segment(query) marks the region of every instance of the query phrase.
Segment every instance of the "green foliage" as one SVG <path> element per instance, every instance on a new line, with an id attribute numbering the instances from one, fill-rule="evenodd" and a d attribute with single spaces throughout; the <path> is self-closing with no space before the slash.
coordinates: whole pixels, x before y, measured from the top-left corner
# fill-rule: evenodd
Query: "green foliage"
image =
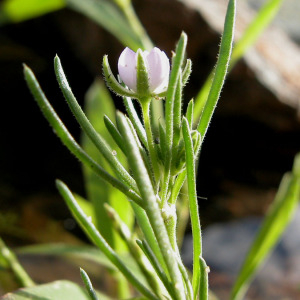
<path id="1" fill-rule="evenodd" d="M 79 223 L 90 239 L 105 255 L 117 268 L 133 286 L 135 286 L 139 291 L 150 299 L 157 300 L 153 293 L 147 289 L 144 285 L 128 268 L 124 262 L 120 258 L 116 253 L 107 243 L 97 230 L 94 225 L 84 213 L 76 201 L 73 195 L 66 185 L 57 179 L 56 184 L 58 189 L 61 195 L 64 199 L 73 216 L 77 219 Z"/>
<path id="2" fill-rule="evenodd" d="M 103 0 L 99 1 L 91 0 L 66 0 L 67 6 L 85 15 L 107 30 L 120 40 L 122 44 L 126 45 L 135 51 L 139 48 L 144 48 L 140 38 L 134 31 L 120 10 L 117 9 L 116 5 L 113 4 L 112 1 Z"/>
<path id="3" fill-rule="evenodd" d="M 253 20 L 248 27 L 244 32 L 241 38 L 237 41 L 233 50 L 232 56 L 230 64 L 231 69 L 236 63 L 245 53 L 257 40 L 274 18 L 279 10 L 284 0 L 268 0 L 261 8 Z"/>
<path id="4" fill-rule="evenodd" d="M 198 126 L 198 130 L 200 133 L 203 140 L 205 135 L 214 111 L 220 96 L 221 90 L 223 86 L 231 56 L 233 40 L 234 36 L 234 30 L 235 16 L 236 6 L 235 1 L 230 1 L 228 5 L 228 9 L 225 22 L 218 60 L 210 89 L 205 105 L 201 114 L 200 121 Z"/>
<path id="5" fill-rule="evenodd" d="M 11 271 L 14 275 L 15 278 L 19 285 L 19 286 L 30 287 L 34 285 L 34 283 L 22 266 L 20 264 L 15 254 L 11 250 L 11 249 L 7 247 L 3 240 L 0 237 L 0 258 L 1 268 L 5 268 L 7 271 Z"/>
<path id="6" fill-rule="evenodd" d="M 123 249 L 124 251 L 124 246 L 113 232 L 112 224 L 103 207 L 104 203 L 109 203 L 118 213 L 123 221 L 132 229 L 134 219 L 132 210 L 126 196 L 122 193 L 109 185 L 98 177 L 91 169 L 84 165 L 83 166 L 86 189 L 88 198 L 93 204 L 94 212 L 96 216 L 96 221 L 97 227 L 108 243 L 114 247 L 117 251 Z M 115 112 L 116 110 L 113 101 L 104 84 L 96 80 L 90 88 L 86 95 L 84 110 L 93 127 L 107 142 L 113 153 L 114 150 L 122 165 L 126 166 L 126 159 L 117 148 L 115 143 L 110 134 L 106 129 L 104 121 L 104 116 L 108 117 L 115 124 Z M 107 170 L 112 171 L 112 170 L 108 163 L 101 156 L 89 138 L 84 134 L 82 137 L 82 146 L 84 150 Z"/>
<path id="7" fill-rule="evenodd" d="M 126 95 L 123 100 L 128 116 L 118 112 L 116 117 L 113 102 L 106 88 L 96 80 L 86 95 L 84 111 L 79 105 L 70 87 L 58 56 L 54 62 L 56 78 L 69 107 L 82 129 L 82 147 L 76 142 L 50 104 L 31 70 L 25 65 L 24 73 L 27 84 L 42 112 L 64 145 L 82 162 L 88 200 L 74 195 L 62 181 L 56 180 L 57 187 L 74 217 L 98 249 L 82 246 L 61 245 L 57 246 L 46 245 L 24 249 L 29 253 L 35 252 L 90 259 L 118 275 L 119 297 L 131 296 L 127 283 L 131 284 L 143 297 L 134 299 L 145 299 L 208 300 L 208 268 L 202 256 L 202 241 L 196 189 L 196 160 L 223 86 L 231 57 L 235 20 L 236 0 L 229 0 L 218 60 L 214 74 L 210 76 L 212 83 L 207 82 L 195 102 L 191 99 L 186 111 L 182 111 L 182 92 L 191 72 L 191 60 L 185 60 L 187 40 L 186 34 L 182 32 L 173 57 L 168 89 L 161 97 L 166 96 L 164 114 L 162 108 L 162 100 L 155 101 L 145 85 L 138 86 L 138 94 L 143 96 L 139 101 L 142 112 L 143 122 L 139 117 L 132 101 L 137 96 L 118 82 L 110 70 L 107 56 L 103 58 L 104 73 L 109 87 L 118 94 Z M 237 299 L 242 296 L 256 271 L 273 247 L 287 225 L 299 199 L 300 156 L 298 156 L 292 173 L 285 176 L 275 202 L 264 222 L 248 255 L 234 289 L 232 299 Z M 130 1 L 86 0 L 65 0 L 68 7 L 81 12 L 105 28 L 127 46 L 135 50 L 139 48 L 149 48 L 152 44 L 134 12 Z M 98 299 L 109 299 L 103 295 L 96 295 L 87 273 L 81 270 L 86 291 L 74 284 L 64 281 L 17 291 L 3 299 L 25 299 L 30 296 L 34 299 Z M 176 237 L 176 229 L 182 225 L 178 223 L 175 207 L 183 184 L 187 180 L 187 198 L 177 206 L 190 210 L 193 238 L 193 272 L 191 280 L 181 260 Z M 282 1 L 270 0 L 238 43 L 231 61 L 233 65 L 253 42 L 273 17 Z M 143 58 L 139 49 L 137 66 L 140 71 L 138 76 L 141 82 L 148 78 Z M 58 2 L 52 1 L 57 4 L 56 8 L 35 5 L 40 14 L 59 8 Z M 33 8 L 28 7 L 26 19 L 33 15 Z M 198 129 L 193 131 L 193 119 L 199 121 Z M 160 141 L 154 140 L 159 131 Z M 17 12 L 17 5 L 11 12 Z"/>
<path id="8" fill-rule="evenodd" d="M 184 140 L 185 146 L 185 150 L 187 179 L 189 199 L 189 203 L 191 220 L 192 227 L 193 241 L 193 285 L 194 295 L 197 295 L 198 293 L 200 282 L 200 277 L 204 275 L 202 273 L 201 275 L 200 262 L 199 260 L 202 255 L 202 241 L 200 223 L 197 198 L 196 183 L 195 157 L 194 147 L 189 124 L 186 118 L 183 118 L 182 129 L 182 133 Z"/>
<path id="9" fill-rule="evenodd" d="M 237 279 L 233 288 L 231 299 L 237 300 L 238 299 L 242 299 L 247 290 L 249 284 L 253 277 L 275 246 L 281 237 L 284 231 L 290 222 L 298 205 L 300 198 L 300 152 L 295 159 L 293 170 L 291 173 L 286 173 L 282 180 L 274 201 L 267 214 L 246 257 Z"/>
<path id="10" fill-rule="evenodd" d="M 83 281 L 87 292 L 89 296 L 90 300 L 98 300 L 98 298 L 90 280 L 90 279 L 87 273 L 81 268 L 80 267 L 80 271 L 81 277 Z"/>
<path id="11" fill-rule="evenodd" d="M 16 291 L 3 296 L 1 299 L 6 300 L 50 300 L 54 299 L 75 300 L 89 300 L 91 299 L 86 292 L 85 289 L 72 282 L 64 280 L 57 281 L 29 288 L 23 288 Z M 98 298 L 102 300 L 110 300 L 110 298 L 105 295 L 101 293 L 97 292 Z"/>
<path id="12" fill-rule="evenodd" d="M 230 71 L 241 57 L 242 57 L 249 48 L 254 45 L 257 40 L 274 18 L 284 0 L 269 0 L 260 10 L 243 34 L 241 38 L 236 42 L 232 50 L 231 60 L 228 67 L 228 71 Z M 202 87 L 197 96 L 195 100 L 195 105 L 194 122 L 197 123 L 201 115 L 211 89 L 212 82 L 213 78 L 213 72 L 211 72 Z"/>
<path id="13" fill-rule="evenodd" d="M 8 23 L 12 22 L 13 23 L 24 21 L 33 18 L 38 17 L 43 15 L 60 9 L 65 7 L 65 0 L 7 0 L 3 0 L 0 6 L 0 24 Z"/>
<path id="14" fill-rule="evenodd" d="M 18 248 L 17 251 L 18 254 L 27 255 L 40 255 L 38 256 L 47 255 L 52 255 L 59 256 L 67 258 L 72 261 L 81 260 L 86 260 L 100 265 L 111 271 L 115 271 L 116 269 L 115 267 L 100 250 L 94 247 L 87 245 L 82 245 L 78 246 L 66 244 L 59 244 L 56 243 L 52 244 L 42 244 L 34 245 Z"/>

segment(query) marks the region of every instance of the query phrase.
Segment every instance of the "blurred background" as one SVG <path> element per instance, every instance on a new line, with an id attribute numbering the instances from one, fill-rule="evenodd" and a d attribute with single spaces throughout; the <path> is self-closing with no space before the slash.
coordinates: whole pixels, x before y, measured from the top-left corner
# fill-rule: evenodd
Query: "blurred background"
<path id="1" fill-rule="evenodd" d="M 85 94 L 95 79 L 102 80 L 101 62 L 103 55 L 108 54 L 113 72 L 117 73 L 117 59 L 124 47 L 115 37 L 85 16 L 67 7 L 20 22 L 9 19 L 3 9 L 6 1 L 0 1 L 0 93 L 1 101 L 0 134 L 0 234 L 11 247 L 38 242 L 75 241 L 84 237 L 67 210 L 54 185 L 55 178 L 63 179 L 74 192 L 85 195 L 80 164 L 59 141 L 43 117 L 26 86 L 22 72 L 22 64 L 26 63 L 35 73 L 48 98 L 76 139 L 80 139 L 80 130 L 69 111 L 56 82 L 53 67 L 53 57 L 58 54 L 77 100 L 83 104 Z M 273 199 L 283 174 L 291 169 L 294 157 L 300 148 L 300 4 L 298 0 L 286 0 L 276 19 L 258 42 L 235 67 L 229 75 L 207 135 L 200 158 L 198 180 L 198 191 L 201 220 L 207 245 L 207 256 L 211 249 L 221 249 L 234 236 L 230 247 L 242 249 L 230 257 L 222 258 L 227 264 L 219 264 L 211 258 L 211 287 L 222 299 L 226 299 L 230 285 L 260 220 Z M 188 0 L 137 0 L 132 3 L 153 42 L 170 57 L 182 30 L 188 34 L 189 39 L 187 52 L 193 63 L 193 71 L 184 96 L 186 103 L 197 94 L 216 61 L 227 1 L 217 0 L 204 1 Z M 262 273 L 267 280 L 256 284 L 249 295 L 250 299 L 295 299 L 300 297 L 300 268 L 291 257 L 300 263 L 299 254 L 284 251 L 294 251 L 300 244 L 300 232 L 294 229 L 291 239 L 299 241 L 293 247 L 281 249 L 275 259 L 280 262 L 271 264 L 273 268 Z M 239 0 L 237 12 L 237 39 L 263 1 Z M 67 277 L 72 279 L 72 273 L 58 267 L 58 263 L 51 273 L 34 275 L 40 282 Z M 23 259 L 23 263 L 33 273 L 38 271 L 35 260 Z M 189 264 L 189 233 L 188 229 L 184 253 Z M 118 109 L 123 110 L 120 99 L 114 98 Z M 276 290 L 272 289 L 277 280 L 282 283 Z M 293 222 L 293 229 L 300 225 Z M 283 263 L 282 252 L 287 260 Z M 230 253 L 229 249 L 219 252 Z"/>

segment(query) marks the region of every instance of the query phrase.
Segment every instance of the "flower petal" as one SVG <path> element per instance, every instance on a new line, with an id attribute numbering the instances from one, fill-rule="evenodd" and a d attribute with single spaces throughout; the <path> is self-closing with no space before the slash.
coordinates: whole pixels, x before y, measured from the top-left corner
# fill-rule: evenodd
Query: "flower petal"
<path id="1" fill-rule="evenodd" d="M 136 69 L 136 63 L 137 65 L 136 58 L 136 53 L 127 47 L 126 47 L 121 54 L 118 61 L 118 69 L 119 75 L 122 80 L 128 87 L 134 91 L 136 91 L 137 80 Z"/>
<path id="2" fill-rule="evenodd" d="M 169 84 L 170 68 L 170 63 L 168 58 L 164 52 L 162 52 L 163 54 L 162 58 L 163 60 L 163 65 L 164 75 L 164 79 L 160 85 L 156 88 L 154 92 L 158 94 L 163 92 L 167 90 Z"/>
<path id="3" fill-rule="evenodd" d="M 146 59 L 147 64 L 148 68 L 149 78 L 149 87 L 151 92 L 157 91 L 158 88 L 160 91 L 163 91 L 169 79 L 170 66 L 169 61 L 165 53 L 159 49 L 155 47 L 150 52 L 147 56 Z"/>

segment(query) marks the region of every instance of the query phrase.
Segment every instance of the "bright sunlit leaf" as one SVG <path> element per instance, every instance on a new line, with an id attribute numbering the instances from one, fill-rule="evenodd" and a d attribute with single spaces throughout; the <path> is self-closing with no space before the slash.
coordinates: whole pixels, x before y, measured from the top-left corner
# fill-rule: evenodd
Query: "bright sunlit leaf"
<path id="1" fill-rule="evenodd" d="M 40 285 L 30 288 L 26 288 L 20 289 L 12 293 L 9 293 L 0 298 L 6 300 L 40 300 L 53 299 L 76 300 L 90 300 L 90 298 L 85 290 L 81 287 L 74 283 L 70 281 L 64 280 L 56 281 L 51 283 Z M 110 298 L 103 294 L 97 292 L 99 299 L 106 300 L 110 300 Z"/>
<path id="2" fill-rule="evenodd" d="M 7 0 L 3 1 L 0 7 L 0 24 L 5 23 L 13 22 L 14 23 L 24 21 L 33 18 L 38 17 L 43 15 L 60 9 L 65 6 L 65 0 Z"/>

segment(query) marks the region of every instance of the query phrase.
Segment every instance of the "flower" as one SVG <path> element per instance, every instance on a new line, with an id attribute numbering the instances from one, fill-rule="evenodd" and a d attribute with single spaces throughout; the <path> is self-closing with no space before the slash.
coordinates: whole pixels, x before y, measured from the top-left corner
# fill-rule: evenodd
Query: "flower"
<path id="1" fill-rule="evenodd" d="M 158 94 L 166 91 L 168 86 L 170 69 L 170 64 L 168 59 L 165 53 L 159 49 L 155 47 L 150 52 L 146 51 L 141 51 L 144 61 L 146 69 L 148 76 L 148 80 L 149 92 L 153 94 Z M 137 60 L 139 54 L 126 47 L 120 55 L 118 63 L 118 67 L 119 75 L 122 81 L 126 84 L 128 88 L 135 92 L 137 91 Z"/>

